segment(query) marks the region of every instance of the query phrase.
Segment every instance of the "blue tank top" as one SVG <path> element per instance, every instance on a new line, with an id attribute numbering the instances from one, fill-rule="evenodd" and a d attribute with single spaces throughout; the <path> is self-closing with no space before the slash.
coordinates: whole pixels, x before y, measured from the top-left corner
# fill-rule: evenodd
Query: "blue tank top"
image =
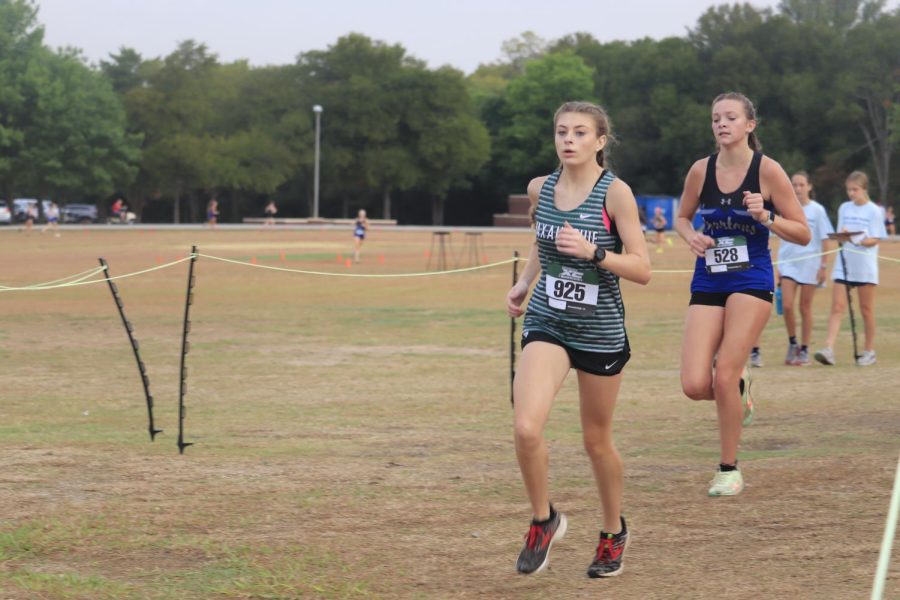
<path id="1" fill-rule="evenodd" d="M 736 190 L 726 193 L 719 190 L 716 178 L 716 164 L 718 153 L 711 155 L 708 160 L 704 184 L 700 192 L 698 213 L 703 221 L 702 232 L 724 246 L 733 243 L 740 246 L 745 242 L 748 261 L 735 270 L 724 269 L 712 272 L 707 268 L 706 258 L 698 256 L 691 285 L 691 292 L 732 292 L 748 290 L 774 290 L 774 275 L 768 243 L 769 229 L 755 221 L 743 205 L 743 191 L 760 193 L 760 166 L 763 154 L 755 151 L 750 166 L 743 181 Z M 765 209 L 773 210 L 773 205 L 769 199 L 764 202 Z"/>

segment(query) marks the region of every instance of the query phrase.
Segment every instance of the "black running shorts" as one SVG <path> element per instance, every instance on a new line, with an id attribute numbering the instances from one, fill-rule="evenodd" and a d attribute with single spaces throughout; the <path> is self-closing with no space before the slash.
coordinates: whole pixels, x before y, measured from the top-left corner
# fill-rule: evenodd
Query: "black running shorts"
<path id="1" fill-rule="evenodd" d="M 771 303 L 773 302 L 774 291 L 770 290 L 761 290 L 752 289 L 748 290 L 742 290 L 734 292 L 692 292 L 689 305 L 701 305 L 725 307 L 728 297 L 732 294 L 737 293 L 749 295 Z"/>
<path id="2" fill-rule="evenodd" d="M 555 337 L 542 331 L 530 330 L 523 333 L 521 344 L 522 349 L 528 344 L 534 342 L 545 342 L 562 347 L 568 354 L 572 368 L 595 375 L 604 376 L 611 376 L 619 374 L 630 358 L 630 350 L 626 339 L 625 347 L 622 351 L 610 353 L 592 352 L 574 349 L 567 346 Z"/>

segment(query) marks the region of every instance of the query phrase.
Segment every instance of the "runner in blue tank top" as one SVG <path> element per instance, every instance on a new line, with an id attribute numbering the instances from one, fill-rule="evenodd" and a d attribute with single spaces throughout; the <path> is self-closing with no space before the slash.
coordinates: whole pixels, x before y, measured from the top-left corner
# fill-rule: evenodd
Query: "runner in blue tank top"
<path id="1" fill-rule="evenodd" d="M 751 349 L 770 316 L 774 282 L 768 239 L 770 230 L 788 242 L 807 244 L 811 236 L 804 214 L 785 172 L 777 162 L 760 153 L 761 147 L 755 135 L 756 117 L 754 105 L 742 94 L 731 92 L 717 96 L 712 105 L 712 128 L 718 147 L 718 152 L 693 164 L 686 178 L 675 227 L 697 258 L 685 328 L 681 358 L 681 383 L 685 395 L 694 400 L 714 400 L 717 408 L 721 456 L 720 464 L 708 492 L 710 496 L 736 495 L 743 490 L 743 477 L 737 465 L 737 451 L 743 426 L 750 424 L 753 413 L 749 374 L 744 366 Z M 698 232 L 692 227 L 693 219 L 698 210 L 703 219 L 703 228 Z"/>
<path id="2" fill-rule="evenodd" d="M 360 209 L 354 224 L 354 262 L 359 262 L 362 244 L 369 228 L 369 222 L 364 209 Z"/>
<path id="3" fill-rule="evenodd" d="M 585 102 L 569 102 L 559 108 L 554 117 L 556 151 L 561 164 L 558 172 L 532 180 L 528 185 L 536 236 L 521 278 L 507 294 L 507 312 L 512 318 L 526 314 L 522 342 L 523 350 L 514 381 L 514 417 L 516 453 L 534 516 L 516 568 L 522 574 L 539 572 L 548 565 L 550 547 L 566 533 L 566 517 L 551 506 L 548 488 L 548 456 L 543 432 L 555 395 L 572 367 L 577 370 L 584 441 L 600 493 L 604 521 L 599 543 L 587 572 L 593 579 L 621 574 L 628 532 L 621 510 L 624 482 L 623 467 L 612 438 L 612 417 L 622 377 L 621 372 L 630 355 L 624 323 L 624 309 L 618 283 L 620 277 L 646 285 L 650 278 L 650 265 L 636 202 L 630 188 L 606 169 L 605 151 L 612 136 L 607 116 L 601 107 Z M 535 278 L 539 278 L 526 312 L 521 307 Z"/>

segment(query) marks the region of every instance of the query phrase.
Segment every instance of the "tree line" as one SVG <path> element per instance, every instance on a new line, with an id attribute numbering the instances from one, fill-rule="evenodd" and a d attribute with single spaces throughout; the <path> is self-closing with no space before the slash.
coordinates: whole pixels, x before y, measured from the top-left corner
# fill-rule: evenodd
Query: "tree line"
<path id="1" fill-rule="evenodd" d="M 450 66 L 432 69 L 401 46 L 350 33 L 323 50 L 301 53 L 293 64 L 252 68 L 246 61 L 223 63 L 203 44 L 186 40 L 166 57 L 145 58 L 132 48 L 121 48 L 97 64 L 89 64 L 77 48 L 48 49 L 35 0 L 0 0 L 0 197 L 48 197 L 60 202 L 87 201 L 106 206 L 115 195 L 125 195 L 144 221 L 201 222 L 207 200 L 218 198 L 224 222 L 259 215 L 268 199 L 277 200 L 280 216 L 311 216 L 313 209 L 315 115 L 311 107 L 321 104 L 320 216 L 346 218 L 362 207 L 373 217 L 398 219 L 402 223 L 489 224 L 493 213 L 504 212 L 508 193 L 522 193 L 529 179 L 555 167 L 551 115 L 567 99 L 596 101 L 608 110 L 617 142 L 612 149 L 612 167 L 639 194 L 677 196 L 691 162 L 714 150 L 709 113 L 711 99 L 724 90 L 742 91 L 756 102 L 763 149 L 790 170 L 809 170 L 821 202 L 834 208 L 841 201 L 844 176 L 857 168 L 870 173 L 872 198 L 894 204 L 898 182 L 896 163 L 900 117 L 900 9 L 886 12 L 884 0 L 783 0 L 775 11 L 738 3 L 709 8 L 684 37 L 603 42 L 584 32 L 549 41 L 528 32 L 503 44 L 503 60 L 481 66 L 469 76 Z"/>

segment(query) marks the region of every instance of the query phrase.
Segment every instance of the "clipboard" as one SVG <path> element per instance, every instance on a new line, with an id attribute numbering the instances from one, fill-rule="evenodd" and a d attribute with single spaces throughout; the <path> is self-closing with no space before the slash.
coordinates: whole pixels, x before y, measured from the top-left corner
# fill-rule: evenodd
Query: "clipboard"
<path id="1" fill-rule="evenodd" d="M 859 231 L 855 232 L 836 232 L 828 234 L 828 238 L 832 240 L 836 240 L 843 243 L 851 241 L 853 237 L 857 236 L 865 232 Z"/>

